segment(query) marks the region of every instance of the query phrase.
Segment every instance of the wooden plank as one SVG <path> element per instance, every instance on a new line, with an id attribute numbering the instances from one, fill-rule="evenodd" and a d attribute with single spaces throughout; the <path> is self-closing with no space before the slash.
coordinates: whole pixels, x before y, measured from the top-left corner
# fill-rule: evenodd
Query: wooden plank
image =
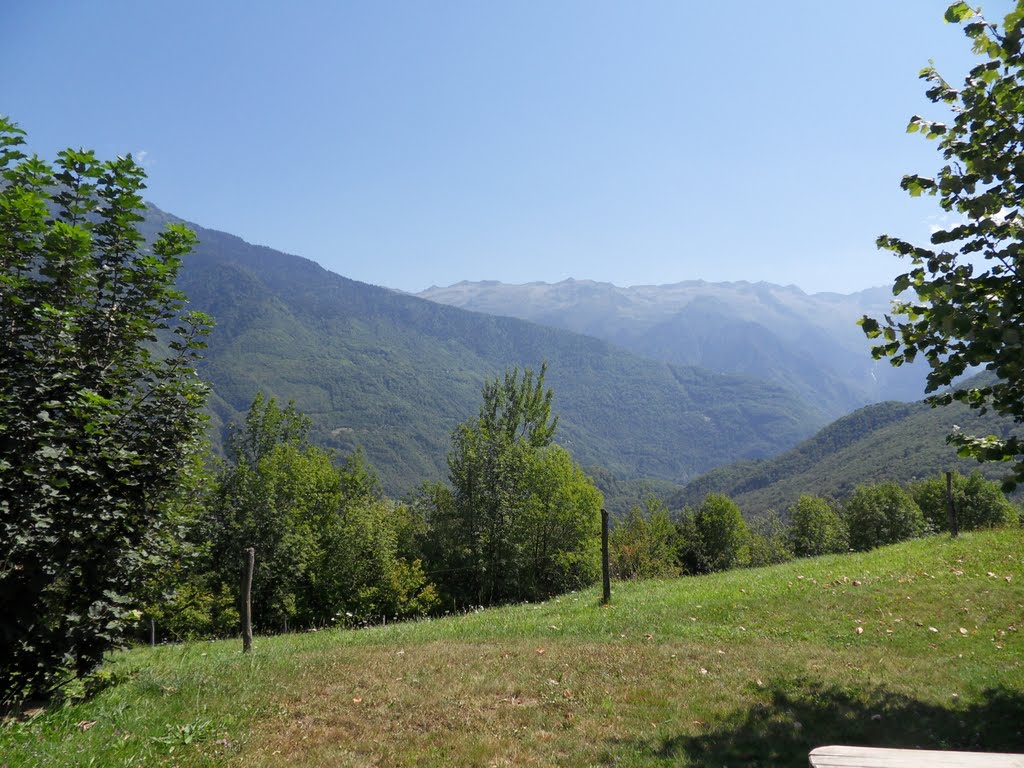
<path id="1" fill-rule="evenodd" d="M 819 747 L 810 752 L 809 760 L 811 768 L 951 768 L 955 766 L 963 768 L 1024 768 L 1024 754 L 895 749 L 842 746 L 834 745 Z"/>

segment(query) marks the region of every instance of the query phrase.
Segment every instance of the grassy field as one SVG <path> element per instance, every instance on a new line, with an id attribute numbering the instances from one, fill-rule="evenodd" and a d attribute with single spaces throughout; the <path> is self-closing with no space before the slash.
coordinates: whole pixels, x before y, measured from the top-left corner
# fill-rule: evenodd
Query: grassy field
<path id="1" fill-rule="evenodd" d="M 593 590 L 546 602 L 376 629 L 257 638 L 253 654 L 243 657 L 238 641 L 136 649 L 113 657 L 107 668 L 118 682 L 90 701 L 34 713 L 32 718 L 0 726 L 0 766 L 157 765 L 317 766 L 692 765 L 804 765 L 813 746 L 837 743 L 1024 752 L 1024 641 L 1024 532 L 1006 531 L 925 539 L 860 555 L 831 556 L 769 568 L 669 581 L 615 584 L 612 607 L 601 608 Z"/>

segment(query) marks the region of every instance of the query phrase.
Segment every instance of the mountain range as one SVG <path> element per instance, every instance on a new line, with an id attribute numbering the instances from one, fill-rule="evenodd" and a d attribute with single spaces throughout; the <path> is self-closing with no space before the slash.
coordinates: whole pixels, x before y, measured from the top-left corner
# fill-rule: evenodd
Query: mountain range
<path id="1" fill-rule="evenodd" d="M 879 317 L 889 311 L 892 294 L 889 288 L 875 288 L 849 294 L 825 293 L 808 294 L 796 287 L 766 283 L 689 281 L 666 285 L 621 287 L 608 283 L 571 279 L 556 283 L 507 284 L 495 281 L 461 282 L 444 288 L 435 286 L 416 295 L 433 301 L 491 314 L 516 317 L 601 338 L 643 356 L 677 365 L 689 365 L 773 382 L 796 392 L 834 419 L 864 405 L 885 400 L 915 400 L 923 397 L 925 371 L 922 366 L 893 367 L 871 359 L 869 342 L 855 322 L 864 315 Z"/>
<path id="2" fill-rule="evenodd" d="M 478 412 L 483 382 L 513 367 L 537 367 L 546 360 L 561 426 L 557 438 L 595 478 L 619 513 L 651 491 L 668 498 L 672 509 L 698 502 L 710 490 L 730 494 L 750 516 L 787 508 L 801 492 L 843 496 L 859 483 L 890 479 L 903 481 L 951 468 L 967 471 L 977 465 L 958 459 L 943 440 L 954 421 L 975 432 L 1005 432 L 1009 426 L 990 416 L 978 420 L 961 405 L 935 410 L 920 402 L 881 402 L 855 411 L 828 425 L 830 411 L 880 392 L 905 391 L 916 401 L 917 370 L 901 380 L 871 361 L 851 317 L 883 307 L 883 291 L 807 295 L 795 288 L 745 283 L 713 284 L 691 283 L 647 289 L 615 289 L 614 311 L 601 321 L 593 295 L 615 287 L 582 281 L 537 288 L 541 294 L 563 294 L 572 287 L 592 310 L 586 329 L 638 339 L 640 327 L 664 329 L 683 316 L 692 322 L 698 306 L 714 305 L 735 331 L 745 322 L 750 332 L 733 354 L 749 358 L 729 363 L 727 333 L 717 345 L 723 368 L 739 368 L 749 375 L 773 361 L 775 382 L 649 358 L 599 338 L 512 317 L 482 313 L 347 279 L 303 258 L 245 242 L 236 236 L 190 224 L 201 242 L 178 277 L 192 307 L 213 314 L 217 323 L 199 373 L 210 383 L 211 440 L 218 451 L 232 423 L 239 424 L 257 391 L 294 404 L 313 419 L 313 440 L 344 455 L 361 446 L 389 494 L 400 495 L 445 476 L 449 435 L 456 424 Z M 151 206 L 143 227 L 151 234 L 177 218 Z M 773 352 L 754 359 L 755 327 L 778 342 Z M 800 332 L 800 321 L 814 305 L 825 316 Z M 813 399 L 805 395 L 817 375 L 829 396 Z M 799 391 L 776 382 L 804 378 Z M 719 325 L 692 332 L 712 339 Z M 985 474 L 999 476 L 1005 468 L 988 464 Z M 682 304 L 685 294 L 692 297 L 675 315 L 666 306 Z M 561 311 L 563 319 L 575 316 L 569 301 Z M 709 341 L 701 359 L 709 363 L 713 344 Z M 460 284 L 468 297 L 478 284 Z M 797 374 L 786 377 L 786 364 L 796 365 Z M 846 359 L 846 378 L 836 362 Z M 709 296 L 693 297 L 701 285 Z M 810 345 L 801 354 L 800 337 Z"/>
<path id="3" fill-rule="evenodd" d="M 230 423 L 239 423 L 257 391 L 294 404 L 313 419 L 315 441 L 346 454 L 361 445 L 389 493 L 400 494 L 444 475 L 449 436 L 455 425 L 478 412 L 483 382 L 513 367 L 538 367 L 546 360 L 560 423 L 558 438 L 581 464 L 602 466 L 621 478 L 656 478 L 680 483 L 714 467 L 737 460 L 771 456 L 796 444 L 828 421 L 825 413 L 782 385 L 645 358 L 597 338 L 520 320 L 468 311 L 341 277 L 306 259 L 248 243 L 232 235 L 191 224 L 201 243 L 187 259 L 177 282 L 194 308 L 210 313 L 217 321 L 200 374 L 211 383 L 211 436 L 216 448 Z M 151 233 L 177 218 L 151 207 L 144 228 Z"/>

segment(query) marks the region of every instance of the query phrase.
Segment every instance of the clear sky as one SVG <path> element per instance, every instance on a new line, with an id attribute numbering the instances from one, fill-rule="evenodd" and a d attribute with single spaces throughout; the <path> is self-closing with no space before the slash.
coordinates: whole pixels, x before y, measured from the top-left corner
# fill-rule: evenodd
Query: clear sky
<path id="1" fill-rule="evenodd" d="M 561 0 L 518 2 L 380 2 L 224 0 L 88 0 L 2 0 L 0 11 L 0 109 L 28 131 L 31 148 L 48 159 L 67 145 L 92 147 L 105 157 L 132 152 L 148 167 L 150 201 L 183 218 L 308 258 L 348 277 L 406 290 L 481 278 L 517 282 L 591 278 L 623 285 L 669 283 L 689 279 L 766 281 L 845 292 L 888 283 L 903 268 L 897 257 L 874 250 L 874 240 L 882 231 L 924 241 L 941 213 L 933 200 L 910 200 L 897 186 L 904 172 L 934 173 L 941 159 L 934 144 L 903 132 L 910 114 L 943 115 L 925 99 L 917 73 L 930 59 L 956 83 L 975 61 L 959 28 L 941 21 L 947 0 L 642 1 Z M 1013 3 L 1003 0 L 984 5 L 991 20 L 1000 20 Z"/>

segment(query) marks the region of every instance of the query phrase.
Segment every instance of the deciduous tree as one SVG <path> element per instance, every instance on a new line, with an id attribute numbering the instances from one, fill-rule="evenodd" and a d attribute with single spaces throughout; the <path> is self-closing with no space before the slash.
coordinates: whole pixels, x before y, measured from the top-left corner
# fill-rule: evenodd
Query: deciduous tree
<path id="1" fill-rule="evenodd" d="M 789 539 L 795 555 L 799 557 L 811 557 L 820 555 L 847 551 L 849 544 L 849 534 L 846 524 L 835 509 L 823 498 L 802 494 L 790 510 Z"/>
<path id="2" fill-rule="evenodd" d="M 664 503 L 652 495 L 648 497 L 643 506 L 634 505 L 626 516 L 618 521 L 611 532 L 609 544 L 611 565 L 614 576 L 619 579 L 665 578 L 679 575 L 680 569 L 677 561 L 679 541 L 679 534 L 671 519 Z"/>
<path id="3" fill-rule="evenodd" d="M 43 694 L 60 682 L 66 670 L 80 676 L 92 671 L 106 651 L 122 642 L 137 612 L 133 595 L 158 556 L 157 530 L 168 501 L 173 498 L 201 434 L 206 390 L 194 370 L 209 324 L 205 316 L 184 313 L 185 297 L 173 287 L 183 257 L 196 242 L 192 232 L 176 224 L 147 244 L 137 225 L 143 220 L 144 170 L 129 156 L 101 162 L 92 151 L 65 149 L 52 166 L 23 152 L 24 131 L 0 117 L 0 558 L 0 703 Z"/>
<path id="4" fill-rule="evenodd" d="M 951 482 L 954 502 L 960 530 L 969 530 L 1015 524 L 1019 522 L 1017 510 L 1004 494 L 997 482 L 987 480 L 976 470 L 966 477 L 958 473 L 953 473 Z M 947 488 L 945 476 L 940 475 L 911 484 L 908 490 L 921 509 L 925 518 L 934 531 L 949 531 Z"/>
<path id="5" fill-rule="evenodd" d="M 859 486 L 844 503 L 845 520 L 848 526 L 850 547 L 855 550 L 862 551 L 920 536 L 925 531 L 925 522 L 920 509 L 908 493 L 896 483 L 889 482 L 868 486 Z"/>
<path id="6" fill-rule="evenodd" d="M 564 449 L 551 444 L 558 422 L 552 411 L 553 390 L 544 387 L 545 365 L 538 372 L 513 370 L 484 384 L 480 414 L 455 428 L 448 460 L 450 488 L 430 486 L 424 496 L 431 529 L 428 549 L 434 556 L 446 596 L 458 605 L 474 605 L 538 598 L 579 585 L 596 575 L 601 495 Z"/>
<path id="7" fill-rule="evenodd" d="M 953 86 L 932 65 L 921 71 L 930 101 L 950 109 L 952 121 L 931 120 L 914 115 L 907 130 L 937 141 L 945 163 L 935 176 L 906 175 L 901 186 L 912 195 L 934 195 L 955 223 L 934 233 L 928 246 L 917 245 L 895 236 L 879 236 L 878 245 L 909 259 L 911 269 L 894 280 L 894 310 L 881 321 L 865 317 L 861 322 L 867 336 L 881 340 L 872 350 L 876 358 L 888 357 L 893 366 L 923 358 L 930 367 L 926 386 L 933 406 L 960 401 L 983 412 L 990 408 L 1020 424 L 1024 419 L 1024 223 L 1024 50 L 1024 3 L 1019 0 L 1000 26 L 985 19 L 965 2 L 954 2 L 945 13 L 948 21 L 961 24 L 983 61 L 971 69 L 960 89 Z M 949 437 L 962 454 L 985 460 L 1017 460 L 1009 486 L 1024 478 L 1024 443 L 1019 436 L 975 436 L 956 431 Z M 979 386 L 957 387 L 957 378 L 978 365 L 992 371 L 994 378 Z"/>
<path id="8" fill-rule="evenodd" d="M 707 495 L 699 507 L 684 517 L 680 524 L 682 561 L 690 573 L 707 573 L 725 570 L 746 564 L 746 547 L 748 540 L 749 530 L 738 506 L 728 497 L 722 494 L 712 493 Z"/>
<path id="9" fill-rule="evenodd" d="M 329 453 L 307 442 L 310 421 L 290 403 L 282 409 L 274 399 L 258 394 L 247 413 L 244 426 L 230 436 L 228 461 L 221 466 L 207 509 L 202 535 L 211 543 L 209 568 L 215 578 L 214 593 L 225 587 L 238 598 L 243 554 L 248 546 L 256 549 L 256 562 L 252 590 L 253 621 L 258 628 L 276 628 L 308 618 L 299 615 L 312 567 L 318 558 L 318 539 L 342 504 L 341 480 Z"/>

